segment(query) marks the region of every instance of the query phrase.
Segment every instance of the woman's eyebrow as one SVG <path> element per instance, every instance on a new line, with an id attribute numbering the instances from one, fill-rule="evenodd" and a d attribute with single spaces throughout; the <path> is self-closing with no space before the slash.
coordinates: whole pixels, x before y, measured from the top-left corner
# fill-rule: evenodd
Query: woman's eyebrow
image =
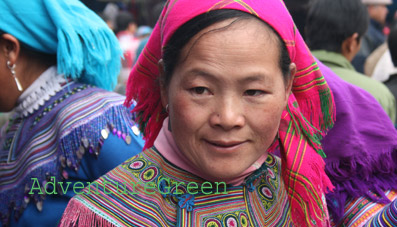
<path id="1" fill-rule="evenodd" d="M 245 83 L 261 81 L 269 81 L 269 76 L 264 73 L 256 72 L 258 73 L 252 73 L 250 76 L 241 78 L 237 80 L 241 83 Z M 189 70 L 188 73 L 192 78 L 201 77 L 207 78 L 211 80 L 219 80 L 216 76 L 212 74 L 201 69 L 195 68 L 196 69 Z"/>
<path id="2" fill-rule="evenodd" d="M 201 69 L 195 68 L 188 71 L 188 76 L 189 74 L 190 79 L 194 79 L 198 77 L 201 77 L 207 79 L 212 80 L 214 81 L 219 80 L 216 76 L 212 74 Z"/>
<path id="3" fill-rule="evenodd" d="M 257 73 L 255 74 L 250 75 L 252 76 L 245 77 L 240 79 L 239 82 L 242 83 L 258 82 L 259 81 L 264 82 L 269 81 L 268 76 L 262 73 Z"/>

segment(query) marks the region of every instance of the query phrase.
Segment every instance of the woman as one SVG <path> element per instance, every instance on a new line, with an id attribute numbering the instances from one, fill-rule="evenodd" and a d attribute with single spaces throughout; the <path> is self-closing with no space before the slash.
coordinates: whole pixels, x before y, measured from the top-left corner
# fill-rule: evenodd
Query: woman
<path id="1" fill-rule="evenodd" d="M 136 112 L 146 139 L 146 150 L 121 165 L 96 181 L 98 187 L 88 187 L 83 194 L 75 197 L 70 201 L 61 221 L 60 226 L 81 225 L 173 226 L 327 226 L 329 222 L 324 193 L 333 188 L 324 172 L 324 163 L 320 155 L 319 137 L 333 122 L 334 109 L 331 93 L 314 60 L 294 26 L 293 22 L 282 2 L 277 0 L 263 1 L 221 1 L 217 0 L 201 1 L 168 1 L 148 43 L 131 74 L 127 94 L 127 104 L 133 99 L 137 100 Z M 281 151 L 281 160 L 270 152 Z M 142 85 L 137 88 L 130 85 L 138 83 Z"/>
<path id="2" fill-rule="evenodd" d="M 5 112 L 13 110 L 14 114 L 0 136 L 0 225 L 21 226 L 55 226 L 70 198 L 90 182 L 102 175 L 141 150 L 143 143 L 129 111 L 123 105 L 124 97 L 102 89 L 112 89 L 120 69 L 120 58 L 121 52 L 116 38 L 99 17 L 77 0 L 57 1 L 42 0 L 32 1 L 22 1 L 5 0 L 0 2 L 0 111 Z"/>

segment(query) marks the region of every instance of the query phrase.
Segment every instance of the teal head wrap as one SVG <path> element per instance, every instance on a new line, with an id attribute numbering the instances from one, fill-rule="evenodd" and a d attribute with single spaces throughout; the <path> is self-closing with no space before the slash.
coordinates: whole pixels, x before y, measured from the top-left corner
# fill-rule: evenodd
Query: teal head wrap
<path id="1" fill-rule="evenodd" d="M 114 34 L 108 27 L 102 19 L 78 0 L 31 0 L 27 1 L 13 0 L 0 0 L 0 30 L 15 36 L 20 42 L 33 49 L 40 52 L 57 55 L 57 62 L 58 72 L 78 81 L 94 85 L 109 90 L 113 89 L 117 82 L 117 77 L 121 67 L 120 58 L 122 54 L 118 41 Z"/>

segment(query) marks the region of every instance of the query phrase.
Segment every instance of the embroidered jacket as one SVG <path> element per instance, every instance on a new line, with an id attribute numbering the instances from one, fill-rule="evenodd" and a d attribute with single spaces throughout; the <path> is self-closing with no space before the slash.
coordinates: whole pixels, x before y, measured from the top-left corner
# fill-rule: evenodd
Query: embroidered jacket
<path id="1" fill-rule="evenodd" d="M 78 226 L 93 226 L 99 223 L 103 226 L 201 226 L 207 227 L 234 226 L 291 226 L 290 207 L 284 184 L 281 178 L 281 163 L 280 159 L 270 154 L 263 166 L 247 178 L 242 186 L 231 186 L 217 182 L 208 182 L 171 164 L 153 147 L 128 160 L 107 174 L 102 177 L 85 189 L 83 194 L 76 196 L 70 201 L 59 226 L 71 226 L 77 223 Z"/>

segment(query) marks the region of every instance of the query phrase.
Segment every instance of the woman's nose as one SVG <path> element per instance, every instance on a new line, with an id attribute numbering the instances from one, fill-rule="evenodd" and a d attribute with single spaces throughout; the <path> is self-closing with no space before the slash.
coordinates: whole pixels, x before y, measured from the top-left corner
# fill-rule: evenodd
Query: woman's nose
<path id="1" fill-rule="evenodd" d="M 240 128 L 244 126 L 245 122 L 244 108 L 242 106 L 239 102 L 230 98 L 228 99 L 220 101 L 222 102 L 217 102 L 213 112 L 210 118 L 210 122 L 211 126 L 216 127 L 220 127 L 225 130 L 229 130 L 237 128 Z"/>

